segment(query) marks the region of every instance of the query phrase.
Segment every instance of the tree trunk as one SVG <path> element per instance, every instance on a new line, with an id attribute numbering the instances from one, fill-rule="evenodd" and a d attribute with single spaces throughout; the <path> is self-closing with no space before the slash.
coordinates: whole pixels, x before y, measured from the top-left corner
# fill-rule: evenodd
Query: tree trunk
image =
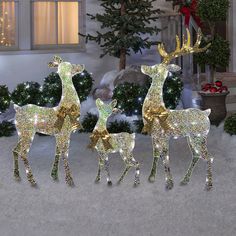
<path id="1" fill-rule="evenodd" d="M 126 68 L 126 48 L 125 50 L 124 48 L 120 50 L 120 59 L 119 66 L 119 70 L 122 70 Z"/>
<path id="2" fill-rule="evenodd" d="M 214 83 L 215 81 L 215 70 L 214 66 L 210 66 L 210 83 Z"/>
<path id="3" fill-rule="evenodd" d="M 120 59 L 119 66 L 119 70 L 122 70 L 126 68 L 126 50 L 125 48 L 121 48 L 120 53 Z M 121 9 L 120 14 L 121 12 L 121 16 L 125 15 L 126 11 L 125 5 L 125 1 L 123 0 L 121 0 Z M 125 32 L 123 31 L 121 31 L 121 36 L 122 38 L 125 34 Z"/>

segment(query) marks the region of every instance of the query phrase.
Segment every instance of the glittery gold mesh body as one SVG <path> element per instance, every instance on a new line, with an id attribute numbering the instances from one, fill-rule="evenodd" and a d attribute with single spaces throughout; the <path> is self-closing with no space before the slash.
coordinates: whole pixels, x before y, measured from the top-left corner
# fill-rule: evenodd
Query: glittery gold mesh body
<path id="1" fill-rule="evenodd" d="M 131 134 L 123 132 L 122 133 L 112 134 L 108 133 L 106 126 L 107 120 L 109 116 L 113 113 L 117 113 L 118 110 L 115 108 L 117 101 L 113 100 L 110 104 L 104 104 L 100 99 L 96 99 L 96 103 L 99 113 L 99 119 L 90 138 L 91 142 L 90 143 L 89 148 L 96 149 L 99 155 L 98 160 L 98 173 L 96 178 L 96 182 L 100 181 L 101 177 L 101 171 L 104 166 L 107 176 L 107 182 L 110 186 L 112 183 L 109 170 L 109 163 L 108 156 L 110 153 L 114 153 L 119 152 L 119 153 L 125 164 L 125 168 L 118 182 L 119 183 L 123 181 L 123 179 L 131 167 L 135 167 L 135 177 L 134 184 L 136 185 L 140 183 L 139 176 L 139 163 L 134 159 L 133 155 L 133 151 L 135 144 L 135 134 Z"/>
<path id="2" fill-rule="evenodd" d="M 167 109 L 163 101 L 163 86 L 169 72 L 174 72 L 180 69 L 177 65 L 169 64 L 171 60 L 185 54 L 201 52 L 207 49 L 210 45 L 204 48 L 199 48 L 202 36 L 200 31 L 198 32 L 196 44 L 192 47 L 190 45 L 190 32 L 187 30 L 188 37 L 186 41 L 183 36 L 183 45 L 180 49 L 180 41 L 178 35 L 176 38 L 176 50 L 170 54 L 166 52 L 162 43 L 158 47 L 160 55 L 164 58 L 161 64 L 153 66 L 142 66 L 142 73 L 149 75 L 152 79 L 152 83 L 144 102 L 142 111 L 143 115 L 144 128 L 143 131 L 148 133 L 152 136 L 153 150 L 153 163 L 149 179 L 152 183 L 155 179 L 157 166 L 160 157 L 162 159 L 165 171 L 166 179 L 166 185 L 167 189 L 171 189 L 174 186 L 169 164 L 169 139 L 172 137 L 176 138 L 181 137 L 187 137 L 188 142 L 193 158 L 189 168 L 180 184 L 187 184 L 189 181 L 193 170 L 197 162 L 201 158 L 207 161 L 207 168 L 206 189 L 212 189 L 212 166 L 213 157 L 208 153 L 207 144 L 207 137 L 210 127 L 210 122 L 208 117 L 210 113 L 210 110 L 202 111 L 198 109 L 172 110 Z"/>
<path id="3" fill-rule="evenodd" d="M 73 180 L 70 171 L 68 161 L 70 137 L 71 133 L 80 127 L 79 121 L 80 113 L 80 101 L 72 81 L 72 76 L 83 71 L 85 66 L 77 65 L 73 65 L 68 62 L 63 62 L 61 58 L 55 56 L 53 62 L 49 63 L 50 67 L 58 67 L 58 72 L 62 82 L 62 95 L 61 100 L 58 106 L 53 108 L 40 107 L 35 105 L 28 105 L 21 107 L 15 106 L 16 113 L 15 120 L 16 126 L 18 133 L 18 142 L 13 151 L 14 161 L 14 176 L 18 179 L 20 179 L 18 161 L 18 156 L 20 156 L 24 163 L 28 180 L 32 185 L 36 184 L 32 171 L 29 164 L 27 155 L 36 132 L 49 135 L 54 135 L 56 139 L 56 149 L 55 158 L 51 175 L 54 180 L 58 179 L 58 168 L 60 156 L 62 156 L 66 175 L 66 181 L 69 185 L 73 185 Z"/>

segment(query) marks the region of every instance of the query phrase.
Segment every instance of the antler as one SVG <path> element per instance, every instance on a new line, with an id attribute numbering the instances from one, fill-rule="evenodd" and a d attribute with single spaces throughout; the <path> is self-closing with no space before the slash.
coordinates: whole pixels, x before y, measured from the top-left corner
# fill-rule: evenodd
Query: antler
<path id="1" fill-rule="evenodd" d="M 48 65 L 50 68 L 54 68 L 59 66 L 59 64 L 63 62 L 62 58 L 56 55 L 53 57 L 53 61 L 48 63 Z"/>
<path id="2" fill-rule="evenodd" d="M 175 51 L 171 53 L 167 53 L 164 47 L 164 44 L 162 43 L 158 45 L 158 50 L 161 56 L 164 58 L 163 61 L 164 64 L 168 64 L 171 60 L 180 56 L 193 53 L 198 53 L 202 52 L 206 50 L 210 47 L 211 44 L 209 43 L 206 47 L 202 48 L 199 48 L 203 36 L 200 28 L 198 31 L 197 38 L 195 45 L 192 48 L 191 45 L 191 36 L 189 31 L 187 28 L 187 40 L 183 34 L 183 44 L 181 48 L 181 45 L 180 40 L 177 34 L 176 37 L 176 49 Z"/>

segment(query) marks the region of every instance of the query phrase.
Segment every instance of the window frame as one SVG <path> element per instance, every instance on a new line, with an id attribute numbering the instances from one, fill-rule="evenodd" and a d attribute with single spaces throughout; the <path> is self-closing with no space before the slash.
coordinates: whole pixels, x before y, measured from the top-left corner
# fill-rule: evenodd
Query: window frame
<path id="1" fill-rule="evenodd" d="M 19 19 L 18 21 L 19 17 L 19 0 L 0 0 L 0 2 L 4 3 L 5 2 L 14 2 L 15 4 L 15 44 L 10 46 L 0 46 L 0 51 L 6 52 L 9 51 L 14 51 L 19 50 Z"/>
<path id="2" fill-rule="evenodd" d="M 17 10 L 16 15 L 16 46 L 0 48 L 0 55 L 8 55 L 31 54 L 36 54 L 41 53 L 39 54 L 56 53 L 64 53 L 83 52 L 86 50 L 84 37 L 79 35 L 79 44 L 72 44 L 40 45 L 33 45 L 33 2 L 46 2 L 50 1 L 55 2 L 78 2 L 79 12 L 79 27 L 78 32 L 85 35 L 86 23 L 85 25 L 86 19 L 86 4 L 85 0 L 27 0 L 29 1 L 23 0 L 3 0 L 1 1 L 17 2 L 16 6 Z"/>
<path id="3" fill-rule="evenodd" d="M 82 3 L 85 1 L 79 0 L 31 0 L 31 46 L 32 50 L 42 50 L 69 49 L 74 49 L 81 46 L 81 42 L 83 45 L 84 40 L 82 39 L 84 38 L 79 35 L 78 36 L 79 43 L 77 44 L 58 44 L 58 20 L 57 16 L 58 12 L 58 2 L 78 2 L 78 16 L 79 14 L 78 22 L 79 20 L 78 29 L 78 33 L 81 32 L 82 34 L 84 33 L 83 28 L 84 25 L 83 20 L 81 16 L 86 14 L 84 14 Z M 34 45 L 34 21 L 33 23 L 34 18 L 33 3 L 35 2 L 52 2 L 56 3 L 55 7 L 56 11 L 55 10 L 56 16 L 56 38 L 57 44 L 50 44 L 38 45 Z"/>

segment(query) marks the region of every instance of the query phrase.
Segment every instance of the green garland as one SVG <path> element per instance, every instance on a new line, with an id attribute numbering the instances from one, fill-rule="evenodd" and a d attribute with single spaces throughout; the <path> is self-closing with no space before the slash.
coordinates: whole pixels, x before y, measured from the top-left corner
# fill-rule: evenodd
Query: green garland
<path id="1" fill-rule="evenodd" d="M 58 74 L 54 72 L 52 72 L 49 76 L 44 79 L 43 89 L 42 92 L 44 99 L 45 103 L 50 106 L 57 106 L 61 98 L 62 90 L 62 86 L 60 78 Z M 81 102 L 85 100 L 90 93 L 93 85 L 93 79 L 90 73 L 89 74 L 86 70 L 79 74 L 76 74 L 72 79 L 76 90 Z"/>
<path id="2" fill-rule="evenodd" d="M 0 113 L 5 111 L 9 107 L 11 99 L 9 91 L 7 86 L 3 85 L 0 85 Z"/>

